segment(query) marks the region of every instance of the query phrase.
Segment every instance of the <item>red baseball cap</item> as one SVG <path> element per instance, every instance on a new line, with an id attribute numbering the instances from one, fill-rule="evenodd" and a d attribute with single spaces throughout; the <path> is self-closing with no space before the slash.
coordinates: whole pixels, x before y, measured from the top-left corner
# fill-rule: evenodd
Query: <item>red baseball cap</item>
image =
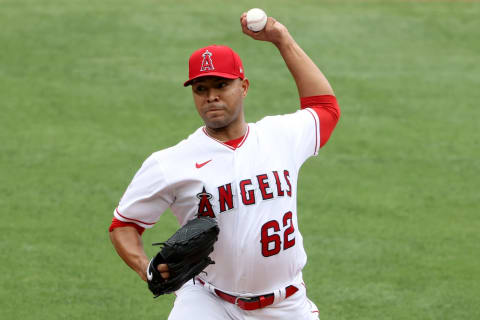
<path id="1" fill-rule="evenodd" d="M 236 78 L 244 79 L 244 72 L 242 62 L 238 54 L 231 49 L 230 47 L 221 45 L 211 45 L 197 50 L 190 56 L 189 63 L 189 79 L 184 84 L 184 86 L 189 86 L 194 79 L 206 76 L 216 76 L 231 79 L 238 79 Z"/>

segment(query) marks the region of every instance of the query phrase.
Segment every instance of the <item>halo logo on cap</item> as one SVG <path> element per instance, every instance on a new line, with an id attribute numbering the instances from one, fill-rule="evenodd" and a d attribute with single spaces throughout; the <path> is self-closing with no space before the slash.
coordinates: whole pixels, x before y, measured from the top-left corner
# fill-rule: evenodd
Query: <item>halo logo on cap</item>
<path id="1" fill-rule="evenodd" d="M 212 53 L 207 50 L 202 54 L 203 59 L 201 64 L 201 68 L 200 71 L 208 71 L 215 70 L 211 57 L 212 57 Z"/>

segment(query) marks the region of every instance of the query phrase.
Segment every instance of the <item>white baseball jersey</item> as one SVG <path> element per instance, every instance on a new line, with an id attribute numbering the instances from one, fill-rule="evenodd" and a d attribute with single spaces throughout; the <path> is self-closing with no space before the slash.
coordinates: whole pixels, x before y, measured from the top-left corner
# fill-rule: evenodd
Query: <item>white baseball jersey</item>
<path id="1" fill-rule="evenodd" d="M 255 123 L 249 123 L 247 131 L 241 143 L 235 149 L 209 136 L 204 128 L 199 128 L 185 140 L 170 148 L 153 153 L 144 163 L 131 182 L 114 213 L 116 218 L 122 221 L 135 223 L 145 228 L 151 228 L 169 206 L 181 225 L 200 215 L 216 217 L 220 230 L 219 237 L 210 256 L 216 263 L 207 267 L 201 277 L 216 288 L 226 292 L 240 294 L 264 294 L 286 286 L 301 279 L 301 271 L 306 262 L 303 240 L 298 228 L 297 217 L 296 192 L 299 169 L 306 159 L 317 154 L 320 144 L 319 119 L 314 111 L 308 108 L 287 115 L 269 116 Z"/>

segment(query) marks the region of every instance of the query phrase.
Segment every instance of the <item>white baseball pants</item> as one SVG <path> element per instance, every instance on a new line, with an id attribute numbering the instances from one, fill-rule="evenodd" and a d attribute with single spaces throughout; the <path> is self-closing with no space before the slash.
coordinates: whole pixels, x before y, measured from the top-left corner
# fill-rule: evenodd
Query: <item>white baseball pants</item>
<path id="1" fill-rule="evenodd" d="M 200 320 L 302 320 L 319 320 L 319 314 L 317 306 L 307 298 L 305 286 L 300 284 L 296 293 L 284 300 L 263 308 L 249 311 L 243 310 L 237 306 L 218 297 L 198 282 L 188 281 L 181 289 L 176 292 L 176 299 L 168 320 L 189 320 L 193 319 Z"/>

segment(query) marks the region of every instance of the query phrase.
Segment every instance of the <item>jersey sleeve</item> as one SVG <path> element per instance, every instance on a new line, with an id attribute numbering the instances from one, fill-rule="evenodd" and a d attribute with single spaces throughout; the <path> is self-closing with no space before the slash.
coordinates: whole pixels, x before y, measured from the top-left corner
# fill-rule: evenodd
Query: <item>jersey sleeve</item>
<path id="1" fill-rule="evenodd" d="M 330 137 L 340 117 L 340 109 L 336 97 L 332 95 L 321 95 L 315 96 L 305 97 L 301 98 L 301 109 L 309 108 L 316 113 L 319 120 L 320 140 L 320 148 L 324 146 Z"/>
<path id="2" fill-rule="evenodd" d="M 114 212 L 114 217 L 122 222 L 134 223 L 143 228 L 151 228 L 157 222 L 161 215 L 173 202 L 174 196 L 160 164 L 153 155 L 145 161 L 140 169 L 135 175 L 124 194 Z"/>
<path id="3" fill-rule="evenodd" d="M 142 235 L 145 229 L 145 228 L 142 227 L 135 223 L 128 222 L 124 222 L 119 220 L 114 217 L 113 218 L 111 224 L 109 228 L 109 232 L 111 232 L 115 229 L 120 227 L 124 227 L 129 226 L 135 228 L 139 234 L 140 235 Z"/>
<path id="4" fill-rule="evenodd" d="M 292 154 L 298 169 L 309 157 L 318 155 L 320 147 L 326 143 L 338 120 L 340 114 L 335 96 L 324 96 L 305 97 L 301 99 L 301 109 L 294 113 L 283 115 L 267 117 L 258 122 L 259 126 L 266 132 L 270 132 L 275 142 L 276 146 Z"/>

